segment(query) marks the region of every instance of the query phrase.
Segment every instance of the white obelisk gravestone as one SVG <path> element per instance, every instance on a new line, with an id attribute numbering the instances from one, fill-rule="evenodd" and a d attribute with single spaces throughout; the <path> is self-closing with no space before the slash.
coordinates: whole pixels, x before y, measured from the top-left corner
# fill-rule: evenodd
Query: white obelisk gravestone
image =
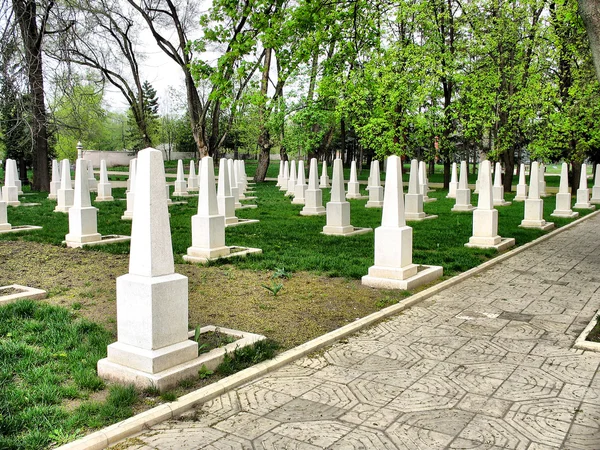
<path id="1" fill-rule="evenodd" d="M 370 178 L 369 195 L 369 199 L 365 206 L 365 207 L 370 208 L 379 208 L 383 207 L 383 188 L 381 184 L 379 162 L 378 160 L 373 160 L 371 165 Z"/>
<path id="2" fill-rule="evenodd" d="M 100 181 L 98 184 L 98 194 L 95 200 L 97 202 L 109 201 L 113 201 L 115 199 L 112 195 L 112 186 L 108 178 L 107 169 L 105 160 L 101 160 L 100 169 Z"/>
<path id="3" fill-rule="evenodd" d="M 571 207 L 572 203 L 572 198 L 568 184 L 568 163 L 562 163 L 559 191 L 556 195 L 556 206 L 551 216 L 555 217 L 574 218 L 579 216 L 579 212 L 574 212 Z"/>
<path id="4" fill-rule="evenodd" d="M 189 194 L 187 188 L 187 183 L 184 177 L 184 172 L 183 161 L 179 158 L 177 168 L 177 176 L 176 180 L 174 184 L 175 188 L 174 189 L 173 196 L 188 196 Z"/>
<path id="5" fill-rule="evenodd" d="M 348 192 L 346 196 L 347 199 L 359 199 L 363 198 L 360 192 L 360 186 L 357 177 L 357 169 L 356 162 L 354 159 L 351 163 L 350 178 L 348 184 Z"/>
<path id="6" fill-rule="evenodd" d="M 584 162 L 581 166 L 581 170 L 579 188 L 577 191 L 577 201 L 573 208 L 576 209 L 595 209 L 595 206 L 590 203 L 590 191 L 588 187 L 587 176 L 587 166 Z"/>
<path id="7" fill-rule="evenodd" d="M 404 218 L 408 221 L 417 221 L 437 218 L 437 215 L 426 215 L 423 209 L 424 198 L 421 190 L 422 186 L 420 183 L 420 178 L 419 174 L 421 165 L 418 160 L 414 159 L 411 162 L 411 167 L 409 177 L 409 183 L 408 192 L 405 198 Z"/>
<path id="8" fill-rule="evenodd" d="M 88 161 L 81 159 L 77 159 L 76 164 L 74 200 L 73 205 L 68 209 L 69 219 L 69 232 L 65 238 L 67 246 L 71 247 L 75 246 L 78 247 L 82 244 L 101 240 L 101 236 L 97 231 L 97 209 L 91 205 L 90 194 L 88 185 L 89 179 L 89 174 L 87 169 L 89 166 Z"/>
<path id="9" fill-rule="evenodd" d="M 189 164 L 189 173 L 187 183 L 187 192 L 198 192 L 199 188 L 199 180 L 196 174 L 195 161 L 192 159 Z M 198 173 L 200 173 L 200 166 L 198 169 Z"/>
<path id="10" fill-rule="evenodd" d="M 600 164 L 597 164 L 595 173 L 594 184 L 592 190 L 592 197 L 590 201 L 590 203 L 595 204 L 600 204 Z"/>
<path id="11" fill-rule="evenodd" d="M 471 203 L 471 191 L 468 185 L 468 170 L 466 161 L 461 161 L 459 181 L 459 185 L 456 192 L 456 199 L 455 204 L 451 210 L 455 212 L 470 212 L 475 209 Z"/>
<path id="12" fill-rule="evenodd" d="M 449 186 L 449 192 L 446 198 L 456 198 L 456 191 L 458 188 L 458 184 L 457 165 L 454 161 L 452 164 L 451 174 L 451 178 Z"/>
<path id="13" fill-rule="evenodd" d="M 234 167 L 234 161 L 231 159 L 227 159 L 227 167 L 229 175 L 230 187 L 230 192 L 234 199 L 234 206 L 236 210 L 242 207 L 242 205 L 240 201 L 240 197 L 238 185 L 238 178 L 237 180 L 238 175 Z"/>
<path id="14" fill-rule="evenodd" d="M 524 218 L 519 227 L 528 228 L 534 228 L 544 230 L 549 230 L 554 228 L 554 223 L 546 222 L 543 217 L 543 201 L 539 195 L 539 187 L 540 185 L 538 177 L 540 172 L 539 170 L 537 161 L 531 163 L 530 185 L 527 199 L 525 200 L 524 211 Z"/>
<path id="15" fill-rule="evenodd" d="M 494 248 L 500 251 L 513 246 L 516 241 L 512 238 L 503 238 L 498 235 L 498 212 L 493 206 L 493 198 L 490 160 L 481 161 L 479 177 L 479 190 L 478 207 L 473 213 L 473 234 L 469 241 L 465 246 L 479 248 Z"/>
<path id="16" fill-rule="evenodd" d="M 327 166 L 327 162 L 328 161 L 324 160 L 322 166 L 322 173 L 320 179 L 319 187 L 323 189 L 324 188 L 329 188 L 330 186 L 330 180 L 328 175 Z"/>
<path id="17" fill-rule="evenodd" d="M 279 170 L 277 180 L 276 187 L 281 187 L 283 178 L 284 166 L 283 168 L 284 164 L 283 161 L 280 161 L 279 166 Z"/>
<path id="18" fill-rule="evenodd" d="M 519 181 L 517 187 L 516 196 L 514 197 L 514 201 L 525 201 L 527 197 L 528 189 L 526 182 L 525 165 L 521 162 L 519 172 Z M 531 169 L 530 172 L 531 174 Z"/>
<path id="19" fill-rule="evenodd" d="M 344 180 L 342 160 L 338 158 L 334 160 L 333 169 L 333 176 L 330 201 L 326 204 L 326 224 L 323 229 L 323 234 L 329 235 L 346 236 L 365 233 L 373 230 L 369 228 L 356 228 L 350 224 L 350 203 L 345 200 Z"/>
<path id="20" fill-rule="evenodd" d="M 212 260 L 232 256 L 244 256 L 251 253 L 261 253 L 261 249 L 242 248 L 237 246 L 235 254 L 230 252 L 232 248 L 225 245 L 225 217 L 219 214 L 215 186 L 213 158 L 207 156 L 202 159 L 200 179 L 201 183 L 197 214 L 192 217 L 192 246 L 187 249 L 187 255 L 182 256 L 186 262 L 198 262 L 202 263 Z"/>
<path id="21" fill-rule="evenodd" d="M 291 203 L 294 204 L 305 205 L 305 195 L 307 188 L 305 176 L 304 164 L 304 160 L 298 160 L 298 174 L 294 194 L 294 198 Z"/>
<path id="22" fill-rule="evenodd" d="M 545 197 L 549 196 L 548 195 L 546 191 L 545 172 L 545 166 L 543 163 L 539 163 L 539 184 L 540 182 L 539 190 L 539 194 L 540 198 Z M 531 173 L 531 168 L 530 171 Z"/>
<path id="23" fill-rule="evenodd" d="M 7 202 L 3 200 L 1 189 L 0 192 L 0 231 L 6 231 L 11 230 L 12 227 L 10 223 L 8 223 L 7 216 Z"/>
<path id="24" fill-rule="evenodd" d="M 438 266 L 422 266 L 422 270 L 418 270 L 419 266 L 412 263 L 412 228 L 406 225 L 404 214 L 401 161 L 398 156 L 389 156 L 387 165 L 384 202 L 381 226 L 375 229 L 375 250 L 374 265 L 369 268 L 368 274 L 362 278 L 362 284 L 373 287 L 389 289 L 400 289 L 407 290 L 432 281 L 442 275 L 443 268 Z"/>
<path id="25" fill-rule="evenodd" d="M 192 237 L 192 246 L 187 249 L 187 256 L 182 257 L 187 261 L 206 261 L 208 259 L 230 254 L 230 249 L 225 244 L 225 217 L 219 213 L 215 185 L 213 159 L 208 156 L 203 159 L 201 179 L 202 183 L 199 196 L 197 214 L 192 217 L 192 225 L 191 229 Z"/>
<path id="26" fill-rule="evenodd" d="M 295 192 L 296 178 L 297 173 L 296 168 L 296 162 L 297 161 L 293 160 L 290 163 L 290 169 L 287 188 L 285 195 L 288 196 L 294 196 Z"/>
<path id="27" fill-rule="evenodd" d="M 70 165 L 68 159 L 64 159 L 61 163 L 61 186 L 57 193 L 57 205 L 54 210 L 56 212 L 60 212 L 67 213 L 69 208 L 73 205 L 74 199 L 74 190 L 72 189 L 72 185 L 70 173 Z"/>
<path id="28" fill-rule="evenodd" d="M 5 184 L 2 188 L 2 195 L 5 202 L 10 206 L 19 206 L 20 202 L 18 198 L 19 193 L 19 189 L 16 183 L 16 170 L 13 169 L 17 167 L 15 161 L 11 159 L 6 159 L 5 180 Z"/>
<path id="29" fill-rule="evenodd" d="M 96 191 L 97 189 L 98 183 L 95 177 L 94 172 L 93 165 L 92 161 L 86 160 L 87 166 L 88 185 L 89 191 Z"/>
<path id="30" fill-rule="evenodd" d="M 225 158 L 221 158 L 219 167 L 218 186 L 217 202 L 219 215 L 225 216 L 225 224 L 238 224 L 238 219 L 235 214 L 235 199 L 231 194 L 229 178 L 229 173 L 227 161 Z"/>
<path id="31" fill-rule="evenodd" d="M 132 227 L 129 273 L 117 278 L 117 323 L 118 341 L 108 346 L 108 358 L 98 361 L 98 373 L 100 377 L 122 383 L 132 383 L 139 387 L 153 387 L 163 390 L 188 377 L 197 376 L 198 369 L 193 362 L 198 357 L 198 343 L 188 339 L 188 278 L 175 272 L 167 200 L 164 185 L 165 176 L 162 152 L 154 149 L 145 149 L 138 153 L 135 190 L 136 197 Z"/>
<path id="32" fill-rule="evenodd" d="M 133 215 L 133 211 L 135 200 L 135 194 L 137 163 L 137 158 L 130 161 L 129 172 L 129 185 L 128 189 L 126 193 L 126 209 L 121 219 L 124 220 L 132 220 Z M 167 185 L 166 191 L 168 192 L 168 187 Z M 167 194 L 168 199 L 168 193 Z"/>
<path id="33" fill-rule="evenodd" d="M 436 201 L 437 199 L 433 198 L 429 198 L 427 194 L 428 194 L 429 190 L 428 183 L 426 168 L 426 164 L 424 161 L 420 161 L 418 167 L 418 176 L 419 192 L 422 196 L 424 203 Z"/>
<path id="34" fill-rule="evenodd" d="M 52 163 L 52 171 L 50 187 L 50 192 L 48 196 L 48 200 L 57 200 L 57 192 L 60 187 L 61 183 L 61 179 L 60 175 L 59 164 L 57 160 L 53 158 Z"/>
<path id="35" fill-rule="evenodd" d="M 322 200 L 322 192 L 318 184 L 318 162 L 316 158 L 311 158 L 310 164 L 308 188 L 305 192 L 305 206 L 300 212 L 300 214 L 305 216 L 318 215 L 325 215 L 327 210 L 323 207 Z"/>
<path id="36" fill-rule="evenodd" d="M 283 170 L 282 179 L 280 187 L 280 191 L 282 191 L 287 192 L 289 177 L 289 164 L 288 160 L 287 160 L 283 162 L 284 169 Z"/>
<path id="37" fill-rule="evenodd" d="M 495 167 L 494 175 L 493 194 L 493 206 L 507 206 L 512 203 L 504 200 L 504 188 L 502 182 L 502 168 L 500 162 L 496 162 Z"/>

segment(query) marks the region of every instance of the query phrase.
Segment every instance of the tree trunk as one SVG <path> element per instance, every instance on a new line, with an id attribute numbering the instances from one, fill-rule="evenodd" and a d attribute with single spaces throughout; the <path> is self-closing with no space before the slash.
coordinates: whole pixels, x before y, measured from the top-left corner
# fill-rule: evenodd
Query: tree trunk
<path id="1" fill-rule="evenodd" d="M 344 163 L 346 163 L 347 162 L 346 157 L 346 131 L 345 120 L 342 118 L 340 122 L 341 142 L 341 158 Z"/>
<path id="2" fill-rule="evenodd" d="M 573 193 L 571 194 L 576 193 L 577 189 L 579 189 L 579 184 L 581 172 L 581 162 L 577 162 L 573 161 L 571 164 L 570 178 L 569 183 L 571 187 L 571 192 Z"/>
<path id="3" fill-rule="evenodd" d="M 209 156 L 209 149 L 205 139 L 205 117 L 201 117 L 201 102 L 195 86 L 194 80 L 188 71 L 185 75 L 185 80 L 187 95 L 189 117 L 193 136 L 197 146 L 199 157 Z"/>
<path id="4" fill-rule="evenodd" d="M 270 161 L 271 140 L 267 122 L 267 112 L 263 103 L 259 108 L 260 126 L 260 134 L 258 140 L 259 151 L 257 168 L 254 177 L 254 182 L 264 182 L 266 177 L 267 172 Z M 261 94 L 266 98 L 268 91 L 269 72 L 271 64 L 272 50 L 270 47 L 265 50 L 265 58 L 261 80 Z"/>
<path id="5" fill-rule="evenodd" d="M 29 0 L 13 0 L 13 5 L 19 25 L 25 49 L 26 68 L 31 96 L 32 116 L 32 138 L 34 146 L 33 163 L 33 178 L 32 191 L 49 191 L 50 181 L 48 159 L 47 118 L 45 107 L 42 62 L 42 41 L 44 29 L 38 30 L 35 1 Z M 52 4 L 47 7 L 52 8 Z"/>
<path id="6" fill-rule="evenodd" d="M 514 149 L 510 149 L 504 152 L 501 156 L 504 163 L 505 175 L 503 179 L 504 192 L 508 193 L 512 191 L 512 184 L 515 161 L 514 156 Z"/>
<path id="7" fill-rule="evenodd" d="M 578 0 L 579 12 L 583 20 L 588 36 L 593 59 L 597 78 L 600 80 L 600 3 L 596 0 Z"/>

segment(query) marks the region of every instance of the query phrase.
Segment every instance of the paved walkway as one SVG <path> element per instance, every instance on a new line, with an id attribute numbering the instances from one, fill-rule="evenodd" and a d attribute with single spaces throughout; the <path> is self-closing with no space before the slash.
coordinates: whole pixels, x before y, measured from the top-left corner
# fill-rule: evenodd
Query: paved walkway
<path id="1" fill-rule="evenodd" d="M 162 423 L 138 436 L 127 449 L 427 449 L 600 449 L 600 354 L 570 349 L 572 344 L 600 306 L 600 216 L 597 216 L 429 299 L 318 354 L 298 361 L 210 402 L 176 420 Z"/>

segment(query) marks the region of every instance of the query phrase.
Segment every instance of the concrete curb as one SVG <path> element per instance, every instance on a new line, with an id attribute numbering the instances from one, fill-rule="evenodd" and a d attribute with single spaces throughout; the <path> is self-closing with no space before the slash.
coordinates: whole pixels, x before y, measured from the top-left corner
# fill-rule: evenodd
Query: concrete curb
<path id="1" fill-rule="evenodd" d="M 600 314 L 600 309 L 594 315 L 586 327 L 576 340 L 573 346 L 574 349 L 596 352 L 600 352 L 600 343 L 588 341 L 586 339 L 588 335 L 593 329 L 597 322 L 597 318 Z"/>
<path id="2" fill-rule="evenodd" d="M 263 362 L 181 397 L 177 401 L 159 406 L 60 447 L 58 450 L 100 450 L 138 433 L 160 422 L 179 416 L 184 412 L 264 375 L 333 343 L 381 320 L 396 314 L 436 294 L 496 265 L 577 225 L 599 214 L 599 210 L 568 224 L 517 248 L 496 257 L 453 278 L 443 281 L 407 298 L 401 302 L 371 314 L 283 353 L 270 360 Z"/>

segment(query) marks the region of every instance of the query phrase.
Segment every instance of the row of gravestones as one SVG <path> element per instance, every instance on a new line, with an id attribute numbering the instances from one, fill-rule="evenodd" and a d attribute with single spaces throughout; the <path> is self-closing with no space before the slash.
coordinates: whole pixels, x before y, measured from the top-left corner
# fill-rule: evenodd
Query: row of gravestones
<path id="1" fill-rule="evenodd" d="M 188 340 L 187 307 L 187 278 L 174 272 L 174 267 L 168 209 L 168 194 L 164 187 L 165 174 L 162 153 L 152 148 L 139 152 L 129 190 L 136 195 L 132 207 L 132 229 L 129 274 L 117 278 L 117 319 L 118 341 L 108 346 L 108 357 L 98 362 L 98 373 L 106 379 L 165 389 L 182 379 L 195 376 L 198 370 L 197 343 Z M 440 266 L 421 266 L 412 262 L 412 228 L 406 225 L 405 204 L 400 157 L 388 157 L 381 226 L 375 230 L 375 247 L 374 264 L 362 281 L 365 285 L 384 288 L 411 289 L 435 279 L 443 274 Z M 218 194 L 215 190 L 213 159 L 205 156 L 200 165 L 198 212 L 192 219 L 192 244 L 184 259 L 194 262 L 231 254 L 232 249 L 225 246 L 224 234 L 226 215 L 219 210 Z M 473 234 L 467 246 L 505 248 L 515 241 L 497 235 L 498 211 L 494 209 L 491 168 L 489 161 L 483 161 L 480 167 L 478 208 L 473 212 Z M 73 220 L 82 237 L 90 232 L 81 224 L 94 222 L 96 209 L 90 206 L 88 164 L 80 158 L 76 166 L 74 204 L 69 210 L 70 234 L 77 234 L 70 228 Z M 345 201 L 342 162 L 337 158 L 334 162 L 331 199 L 326 208 L 328 227 L 338 236 L 349 223 L 349 203 Z M 222 165 L 219 174 L 219 189 L 229 204 L 235 203 L 226 182 L 231 172 Z M 536 188 L 539 184 L 537 168 L 532 164 L 532 178 L 528 200 L 537 201 L 525 209 L 537 209 L 541 199 L 536 198 Z M 309 187 L 316 187 L 316 160 L 311 162 L 312 175 L 309 179 Z M 410 168 L 418 166 L 413 161 Z M 426 192 L 426 184 L 420 192 Z"/>

